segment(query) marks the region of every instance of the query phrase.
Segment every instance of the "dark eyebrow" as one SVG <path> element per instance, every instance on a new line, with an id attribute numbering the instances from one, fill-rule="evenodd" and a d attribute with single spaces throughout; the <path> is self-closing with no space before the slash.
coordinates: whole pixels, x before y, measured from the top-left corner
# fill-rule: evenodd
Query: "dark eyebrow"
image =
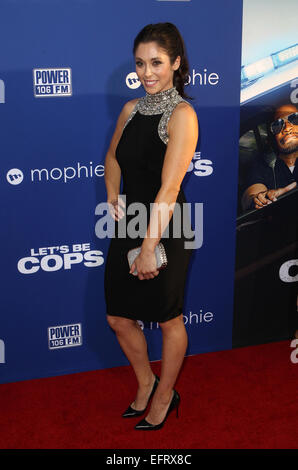
<path id="1" fill-rule="evenodd" d="M 152 61 L 155 60 L 161 60 L 161 58 L 160 57 L 156 57 L 151 59 Z M 135 60 L 144 60 L 138 57 L 136 57 Z"/>

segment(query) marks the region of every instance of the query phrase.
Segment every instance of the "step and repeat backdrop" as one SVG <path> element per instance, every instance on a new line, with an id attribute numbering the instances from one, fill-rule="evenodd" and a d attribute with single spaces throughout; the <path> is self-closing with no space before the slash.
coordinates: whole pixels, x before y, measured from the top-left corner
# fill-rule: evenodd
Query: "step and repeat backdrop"
<path id="1" fill-rule="evenodd" d="M 192 211 L 192 224 L 198 227 L 198 244 L 188 274 L 183 315 L 189 338 L 188 355 L 289 338 L 296 328 L 297 280 L 297 193 L 295 189 L 272 205 L 260 211 L 243 209 L 241 202 L 250 165 L 256 157 L 270 152 L 265 126 L 268 109 L 290 101 L 294 106 L 298 99 L 297 63 L 298 49 L 293 10 L 283 8 L 276 28 L 278 3 L 265 1 L 214 0 L 209 6 L 202 0 L 111 0 L 104 2 L 92 0 L 2 0 L 0 8 L 0 137 L 1 247 L 0 383 L 114 367 L 128 364 L 115 336 L 107 323 L 103 284 L 105 264 L 110 238 L 99 238 L 96 227 L 100 220 L 99 205 L 106 201 L 104 174 L 105 157 L 118 116 L 125 102 L 145 94 L 136 74 L 132 49 L 134 37 L 147 23 L 172 22 L 178 27 L 186 43 L 190 69 L 187 91 L 198 116 L 200 128 L 199 142 L 183 183 L 187 201 L 200 210 Z M 147 338 L 150 360 L 161 359 L 162 336 L 158 323 L 140 323 Z M 290 7 L 298 11 L 294 1 L 287 0 Z"/>

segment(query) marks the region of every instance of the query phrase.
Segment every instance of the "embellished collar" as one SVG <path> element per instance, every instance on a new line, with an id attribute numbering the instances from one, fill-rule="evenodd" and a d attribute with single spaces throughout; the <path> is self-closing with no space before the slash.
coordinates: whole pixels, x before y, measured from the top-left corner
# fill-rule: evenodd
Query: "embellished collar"
<path id="1" fill-rule="evenodd" d="M 138 105 L 138 109 L 142 114 L 151 115 L 164 113 L 168 108 L 174 106 L 179 103 L 182 99 L 175 87 L 153 94 L 146 93 L 146 95 L 139 100 Z"/>
<path id="2" fill-rule="evenodd" d="M 134 108 L 125 123 L 123 129 L 122 133 L 127 125 L 133 118 L 137 112 L 143 115 L 155 115 L 162 114 L 161 118 L 158 125 L 158 133 L 161 140 L 167 145 L 169 138 L 167 131 L 167 125 L 175 106 L 181 102 L 185 102 L 185 101 L 178 92 L 175 87 L 169 89 L 152 95 L 146 93 L 146 95 L 138 100 Z"/>

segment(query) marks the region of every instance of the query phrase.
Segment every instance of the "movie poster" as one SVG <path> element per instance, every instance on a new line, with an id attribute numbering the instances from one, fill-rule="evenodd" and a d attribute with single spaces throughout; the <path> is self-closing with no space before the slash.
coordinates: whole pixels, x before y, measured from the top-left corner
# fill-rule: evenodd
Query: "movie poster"
<path id="1" fill-rule="evenodd" d="M 298 336 L 297 292 L 298 282 L 298 190 L 297 186 L 298 178 L 298 40 L 297 25 L 298 5 L 295 0 L 285 0 L 282 5 L 277 0 L 244 0 L 243 9 L 240 127 L 239 157 L 238 204 L 236 235 L 236 256 L 235 279 L 233 335 L 233 347 L 250 345 L 293 338 Z"/>

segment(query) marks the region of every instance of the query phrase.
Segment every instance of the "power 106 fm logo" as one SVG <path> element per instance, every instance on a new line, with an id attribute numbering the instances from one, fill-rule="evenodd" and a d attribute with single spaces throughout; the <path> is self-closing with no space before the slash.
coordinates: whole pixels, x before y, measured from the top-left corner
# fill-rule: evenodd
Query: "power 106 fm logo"
<path id="1" fill-rule="evenodd" d="M 48 328 L 48 343 L 49 349 L 55 349 L 71 347 L 78 346 L 82 345 L 82 328 L 80 323 L 76 324 L 64 325 L 53 326 Z"/>
<path id="2" fill-rule="evenodd" d="M 91 250 L 90 243 L 76 243 L 78 244 L 36 248 L 31 248 L 29 256 L 19 259 L 17 266 L 19 272 L 23 274 L 33 274 L 39 271 L 54 272 L 61 269 L 68 270 L 72 269 L 74 265 L 83 263 L 84 266 L 89 267 L 96 267 L 102 265 L 104 262 L 103 252 L 98 250 Z"/>
<path id="3" fill-rule="evenodd" d="M 33 77 L 34 97 L 51 97 L 72 96 L 72 79 L 71 68 L 34 68 L 33 71 Z"/>

